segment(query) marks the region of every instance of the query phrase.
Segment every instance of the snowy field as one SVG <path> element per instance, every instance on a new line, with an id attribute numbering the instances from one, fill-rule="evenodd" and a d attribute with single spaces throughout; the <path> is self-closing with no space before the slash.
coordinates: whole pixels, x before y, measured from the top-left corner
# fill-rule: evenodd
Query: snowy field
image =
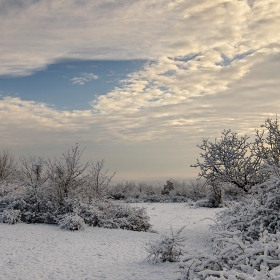
<path id="1" fill-rule="evenodd" d="M 85 231 L 73 232 L 62 230 L 58 226 L 41 224 L 34 225 L 21 223 L 14 225 L 0 223 L 0 280 L 57 279 L 87 279 L 98 280 L 102 279 L 123 280 L 127 279 L 136 280 L 152 280 L 177 279 L 181 274 L 173 274 L 177 264 L 167 263 L 156 266 L 143 262 L 147 255 L 145 244 L 152 240 L 159 239 L 161 234 L 169 234 L 171 225 L 174 230 L 186 225 L 185 234 L 188 238 L 186 242 L 186 249 L 204 249 L 210 233 L 207 226 L 214 222 L 210 220 L 201 220 L 207 217 L 212 218 L 219 209 L 198 208 L 194 209 L 184 203 L 145 203 L 133 205 L 144 206 L 147 210 L 154 232 L 135 232 L 123 230 L 86 227 Z"/>

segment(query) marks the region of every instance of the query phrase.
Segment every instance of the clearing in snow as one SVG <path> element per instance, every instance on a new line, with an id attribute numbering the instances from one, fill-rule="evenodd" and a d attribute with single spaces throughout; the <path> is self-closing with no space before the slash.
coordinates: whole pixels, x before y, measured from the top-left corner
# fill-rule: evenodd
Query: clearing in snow
<path id="1" fill-rule="evenodd" d="M 202 249 L 206 247 L 207 239 L 211 235 L 208 226 L 214 222 L 206 218 L 215 218 L 215 213 L 221 209 L 197 208 L 191 208 L 187 203 L 143 203 L 134 205 L 146 207 L 152 226 L 151 232 L 136 232 L 125 230 L 88 227 L 83 231 L 72 232 L 60 229 L 59 226 L 40 224 L 29 224 L 19 223 L 14 225 L 0 224 L 0 280 L 57 279 L 80 280 L 84 279 L 91 280 L 109 279 L 120 280 L 128 279 L 135 280 L 150 280 L 177 279 L 181 274 L 173 274 L 177 268 L 175 263 L 165 263 L 156 266 L 142 261 L 148 256 L 144 246 L 151 240 L 159 239 L 161 234 L 169 234 L 171 226 L 175 231 L 185 225 L 184 235 L 187 236 L 185 249 Z"/>

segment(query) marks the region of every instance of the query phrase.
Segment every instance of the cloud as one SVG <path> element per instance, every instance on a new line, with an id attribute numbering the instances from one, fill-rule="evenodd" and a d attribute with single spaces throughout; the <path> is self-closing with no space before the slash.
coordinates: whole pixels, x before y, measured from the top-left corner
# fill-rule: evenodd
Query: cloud
<path id="1" fill-rule="evenodd" d="M 93 80 L 98 79 L 98 76 L 92 73 L 81 73 L 83 74 L 79 77 L 75 77 L 69 80 L 72 81 L 72 84 L 83 85 L 86 83 L 91 82 Z"/>
<path id="2" fill-rule="evenodd" d="M 195 146 L 202 137 L 217 137 L 222 129 L 231 128 L 242 133 L 247 133 L 259 127 L 266 117 L 273 116 L 280 111 L 279 96 L 280 81 L 278 75 L 280 68 L 280 55 L 268 49 L 251 54 L 226 66 L 214 63 L 222 59 L 215 53 L 199 55 L 189 61 L 175 60 L 164 57 L 158 62 L 149 64 L 141 71 L 131 74 L 129 78 L 123 81 L 124 85 L 107 94 L 99 97 L 94 101 L 92 110 L 77 110 L 71 111 L 57 110 L 45 104 L 22 100 L 18 98 L 6 97 L 0 101 L 0 112 L 2 141 L 7 144 L 18 139 L 21 143 L 33 141 L 37 138 L 43 138 L 47 143 L 54 137 L 61 137 L 61 141 L 65 141 L 66 135 L 72 135 L 71 139 L 86 139 L 94 141 L 112 141 L 122 143 L 150 141 L 164 141 L 180 139 L 186 139 Z"/>
<path id="3" fill-rule="evenodd" d="M 132 59 L 140 58 L 149 59 L 157 59 L 162 56 L 175 57 L 215 50 L 229 58 L 232 58 L 252 50 L 256 50 L 279 43 L 280 36 L 278 30 L 280 4 L 279 0 L 258 0 L 254 1 L 220 0 L 207 1 L 177 0 L 170 1 L 166 0 L 152 1 L 148 0 L 120 1 L 116 2 L 107 0 L 85 1 L 68 0 L 66 6 L 64 1 L 51 0 L 29 1 L 18 0 L 9 2 L 5 0 L 2 4 L 6 11 L 0 18 L 1 47 L 0 64 L 0 75 L 28 75 L 35 71 L 42 69 L 51 63 L 63 59 Z"/>

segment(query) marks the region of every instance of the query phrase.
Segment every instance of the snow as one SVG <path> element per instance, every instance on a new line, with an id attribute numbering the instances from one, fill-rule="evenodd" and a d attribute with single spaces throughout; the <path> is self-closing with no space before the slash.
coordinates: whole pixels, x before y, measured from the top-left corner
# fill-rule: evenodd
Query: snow
<path id="1" fill-rule="evenodd" d="M 122 280 L 126 279 L 141 280 L 177 279 L 180 274 L 173 274 L 177 266 L 173 263 L 166 263 L 156 266 L 142 261 L 148 256 L 144 247 L 149 241 L 159 239 L 161 234 L 169 234 L 171 226 L 175 231 L 186 224 L 185 233 L 187 237 L 186 244 L 186 249 L 203 249 L 206 245 L 206 241 L 210 234 L 208 226 L 214 222 L 204 217 L 214 218 L 216 212 L 221 209 L 197 208 L 192 208 L 185 203 L 139 203 L 134 205 L 145 207 L 151 219 L 150 221 L 153 226 L 152 232 L 136 232 L 124 230 L 87 227 L 84 231 L 77 231 L 73 232 L 61 229 L 57 226 L 52 225 L 19 223 L 15 225 L 0 224 L 0 280 L 51 279 L 90 279 L 94 280 L 107 279 Z"/>

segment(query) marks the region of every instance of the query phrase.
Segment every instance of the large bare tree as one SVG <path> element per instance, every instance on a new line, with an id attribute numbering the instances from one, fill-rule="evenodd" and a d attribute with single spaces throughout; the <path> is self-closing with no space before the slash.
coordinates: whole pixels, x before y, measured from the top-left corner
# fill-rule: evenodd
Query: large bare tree
<path id="1" fill-rule="evenodd" d="M 230 183 L 247 192 L 248 192 L 251 187 L 263 181 L 263 175 L 259 172 L 262 162 L 261 158 L 252 152 L 254 145 L 248 141 L 249 137 L 245 135 L 245 136 L 238 137 L 237 133 L 233 132 L 230 130 L 224 130 L 220 138 L 212 142 L 208 139 L 203 139 L 202 144 L 197 146 L 201 149 L 200 155 L 201 160 L 197 159 L 197 163 L 191 166 L 200 168 L 199 177 L 205 178 L 209 182 L 217 181 L 217 183 Z"/>
<path id="2" fill-rule="evenodd" d="M 14 158 L 8 150 L 3 150 L 0 154 L 0 182 L 6 181 L 10 181 L 11 180 L 16 168 L 16 164 Z"/>

